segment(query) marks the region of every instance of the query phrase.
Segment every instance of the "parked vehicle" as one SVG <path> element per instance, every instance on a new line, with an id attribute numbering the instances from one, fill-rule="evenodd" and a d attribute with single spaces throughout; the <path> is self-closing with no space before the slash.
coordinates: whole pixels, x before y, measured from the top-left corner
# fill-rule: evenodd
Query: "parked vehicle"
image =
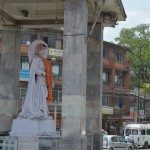
<path id="1" fill-rule="evenodd" d="M 102 136 L 107 135 L 109 134 L 104 130 L 102 128 Z"/>
<path id="2" fill-rule="evenodd" d="M 122 136 L 114 135 L 105 135 L 103 138 L 103 150 L 133 150 L 134 149 L 132 144 L 125 141 L 125 140 Z"/>
<path id="3" fill-rule="evenodd" d="M 129 124 L 125 127 L 124 132 L 124 136 L 128 135 L 129 137 L 133 139 L 136 146 L 139 147 L 143 146 L 145 149 L 148 149 L 148 147 L 150 144 L 150 124 Z"/>

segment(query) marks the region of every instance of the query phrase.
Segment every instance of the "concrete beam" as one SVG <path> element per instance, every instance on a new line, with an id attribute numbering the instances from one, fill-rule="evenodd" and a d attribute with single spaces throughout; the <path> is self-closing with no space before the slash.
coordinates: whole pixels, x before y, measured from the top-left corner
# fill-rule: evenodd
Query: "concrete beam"
<path id="1" fill-rule="evenodd" d="M 58 20 L 54 19 L 45 19 L 41 20 L 17 20 L 16 23 L 18 25 L 43 25 L 56 24 L 64 24 L 64 20 L 62 19 L 56 19 Z"/>
<path id="2" fill-rule="evenodd" d="M 11 4 L 16 3 L 45 3 L 56 2 L 56 0 L 0 0 L 0 3 L 8 3 L 10 4 L 13 3 Z M 64 2 L 64 0 L 57 0 L 57 2 Z"/>
<path id="3" fill-rule="evenodd" d="M 10 22 L 14 25 L 16 24 L 16 20 L 9 15 L 5 12 L 0 9 L 0 14 L 2 17 L 3 18 L 4 18 Z"/>

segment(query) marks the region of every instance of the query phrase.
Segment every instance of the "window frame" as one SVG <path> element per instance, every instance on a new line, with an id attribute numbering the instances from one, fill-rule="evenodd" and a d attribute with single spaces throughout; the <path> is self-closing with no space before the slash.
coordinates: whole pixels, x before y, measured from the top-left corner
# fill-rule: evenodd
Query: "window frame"
<path id="1" fill-rule="evenodd" d="M 115 60 L 116 61 L 122 63 L 124 62 L 125 57 L 123 52 L 119 50 L 113 50 L 113 57 Z"/>

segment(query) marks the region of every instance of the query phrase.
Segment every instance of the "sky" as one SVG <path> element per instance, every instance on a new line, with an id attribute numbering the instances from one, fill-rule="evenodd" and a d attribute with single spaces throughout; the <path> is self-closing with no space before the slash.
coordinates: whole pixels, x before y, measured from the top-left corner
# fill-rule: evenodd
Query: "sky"
<path id="1" fill-rule="evenodd" d="M 122 28 L 128 28 L 128 29 L 136 26 L 142 23 L 145 24 L 146 24 L 150 23 L 150 0 L 122 0 L 123 5 L 127 16 L 126 21 L 116 22 L 119 24 L 114 27 L 116 28 L 110 27 L 105 27 L 104 30 L 104 41 L 112 42 L 116 43 L 115 38 L 118 37 L 120 32 Z"/>

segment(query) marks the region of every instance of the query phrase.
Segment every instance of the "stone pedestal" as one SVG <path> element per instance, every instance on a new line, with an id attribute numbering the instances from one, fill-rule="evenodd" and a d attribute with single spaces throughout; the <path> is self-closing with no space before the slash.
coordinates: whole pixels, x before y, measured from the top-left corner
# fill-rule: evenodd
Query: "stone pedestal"
<path id="1" fill-rule="evenodd" d="M 55 123 L 53 119 L 41 120 L 22 119 L 15 119 L 14 121 L 13 119 L 12 129 L 10 133 L 10 136 L 25 137 L 57 137 L 56 127 Z"/>

